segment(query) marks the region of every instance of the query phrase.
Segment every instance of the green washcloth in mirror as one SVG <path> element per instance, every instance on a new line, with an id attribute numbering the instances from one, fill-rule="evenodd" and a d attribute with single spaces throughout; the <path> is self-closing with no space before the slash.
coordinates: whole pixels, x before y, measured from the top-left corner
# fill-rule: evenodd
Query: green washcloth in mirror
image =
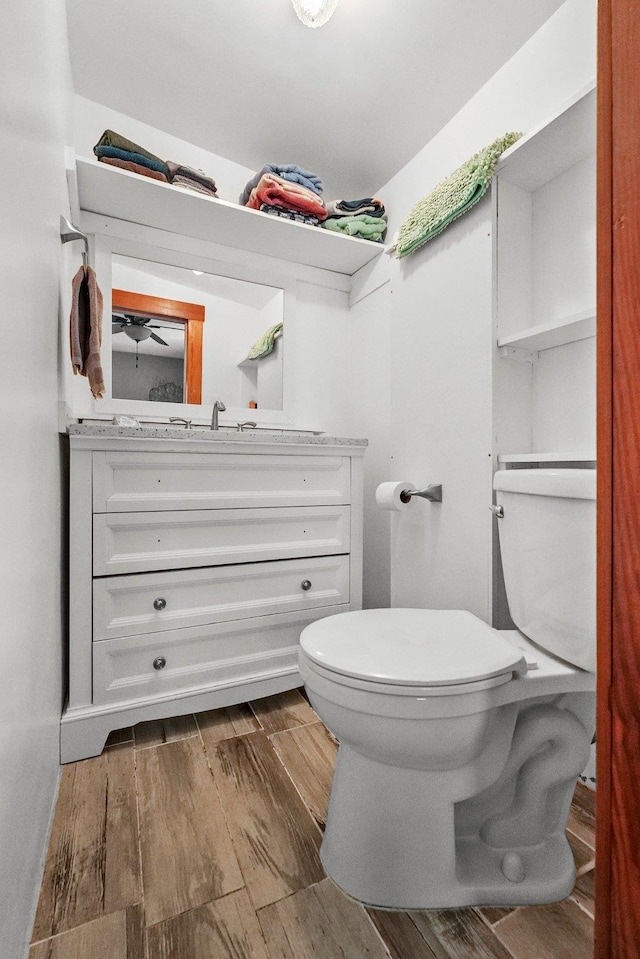
<path id="1" fill-rule="evenodd" d="M 268 329 L 253 345 L 248 354 L 247 359 L 255 360 L 265 356 L 272 352 L 274 348 L 276 339 L 283 334 L 283 323 L 281 322 Z"/>
<path id="2" fill-rule="evenodd" d="M 521 137 L 522 133 L 510 132 L 502 136 L 474 155 L 418 203 L 409 214 L 400 228 L 398 241 L 395 246 L 395 255 L 400 258 L 412 252 L 440 233 L 452 222 L 471 208 L 485 193 L 491 181 L 500 155 Z"/>

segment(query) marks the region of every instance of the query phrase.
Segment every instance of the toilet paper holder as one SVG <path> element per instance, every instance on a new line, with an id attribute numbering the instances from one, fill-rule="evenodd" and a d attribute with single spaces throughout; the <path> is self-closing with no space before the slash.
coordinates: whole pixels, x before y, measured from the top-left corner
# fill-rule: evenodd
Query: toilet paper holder
<path id="1" fill-rule="evenodd" d="M 400 498 L 403 503 L 408 503 L 414 495 L 423 498 L 424 498 L 431 502 L 442 502 L 442 484 L 430 485 L 420 490 L 403 490 L 400 494 Z"/>

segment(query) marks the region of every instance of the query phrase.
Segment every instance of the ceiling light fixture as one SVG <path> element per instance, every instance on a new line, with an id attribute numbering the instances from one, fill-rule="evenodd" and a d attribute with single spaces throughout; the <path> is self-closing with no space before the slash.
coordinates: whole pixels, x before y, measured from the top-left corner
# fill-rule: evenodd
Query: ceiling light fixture
<path id="1" fill-rule="evenodd" d="M 327 22 L 335 10 L 337 5 L 338 0 L 292 0 L 293 6 L 296 14 L 303 24 L 309 27 L 314 28 L 321 26 Z"/>

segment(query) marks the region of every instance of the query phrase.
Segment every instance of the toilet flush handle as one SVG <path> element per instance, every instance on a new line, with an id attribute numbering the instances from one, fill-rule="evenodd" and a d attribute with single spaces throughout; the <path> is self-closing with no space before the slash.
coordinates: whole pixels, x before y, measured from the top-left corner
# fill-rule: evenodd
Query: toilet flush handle
<path id="1" fill-rule="evenodd" d="M 504 517 L 504 508 L 500 505 L 491 505 L 489 508 L 492 513 L 496 516 L 496 518 L 500 519 Z"/>

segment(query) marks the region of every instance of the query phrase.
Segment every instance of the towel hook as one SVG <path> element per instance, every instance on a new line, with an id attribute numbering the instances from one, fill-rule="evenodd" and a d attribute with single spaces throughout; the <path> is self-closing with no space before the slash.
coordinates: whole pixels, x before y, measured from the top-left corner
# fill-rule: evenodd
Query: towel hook
<path id="1" fill-rule="evenodd" d="M 82 240 L 84 244 L 84 249 L 82 253 L 82 261 L 85 268 L 88 264 L 89 252 L 88 236 L 83 233 L 71 224 L 67 218 L 62 215 L 60 217 L 60 229 L 61 243 L 65 243 L 77 240 Z"/>
<path id="2" fill-rule="evenodd" d="M 400 494 L 400 498 L 403 503 L 408 503 L 413 495 L 426 499 L 432 502 L 442 502 L 442 485 L 430 485 L 422 490 L 403 490 Z"/>

